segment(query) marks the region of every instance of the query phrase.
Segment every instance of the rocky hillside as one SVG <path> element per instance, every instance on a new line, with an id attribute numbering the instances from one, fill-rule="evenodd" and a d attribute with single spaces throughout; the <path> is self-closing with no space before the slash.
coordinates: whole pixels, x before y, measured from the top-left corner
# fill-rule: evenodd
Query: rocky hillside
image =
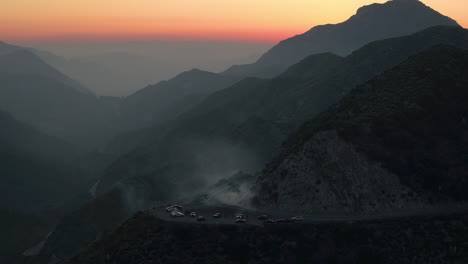
<path id="1" fill-rule="evenodd" d="M 304 33 L 282 41 L 261 57 L 255 64 L 235 66 L 227 70 L 225 74 L 232 75 L 270 77 L 280 73 L 288 67 L 311 55 L 326 52 L 331 52 L 343 56 L 347 55 L 368 43 L 373 41 L 407 35 L 435 26 L 441 25 L 458 26 L 457 22 L 435 11 L 418 0 L 393 0 L 383 4 L 374 4 L 360 8 L 357 13 L 346 21 L 335 25 L 323 25 L 315 27 Z"/>
<path id="2" fill-rule="evenodd" d="M 89 248 L 81 252 L 66 263 L 71 264 L 97 264 L 112 263 L 116 264 L 177 263 L 350 263 L 370 264 L 379 263 L 410 263 L 414 264 L 439 263 L 455 263 L 460 264 L 468 262 L 468 219 L 466 215 L 460 215 L 441 217 L 427 217 L 348 223 L 273 225 L 264 227 L 244 226 L 224 226 L 172 223 L 161 221 L 141 212 L 128 221 L 112 234 L 95 243 Z"/>
<path id="3" fill-rule="evenodd" d="M 278 158 L 269 165 L 257 183 L 259 188 L 256 201 L 260 207 L 271 207 L 302 212 L 324 211 L 355 212 L 376 212 L 400 208 L 425 207 L 434 203 L 467 200 L 468 144 L 468 51 L 448 46 L 437 46 L 431 50 L 412 57 L 403 63 L 355 89 L 331 108 L 306 124 L 286 142 L 284 149 Z"/>

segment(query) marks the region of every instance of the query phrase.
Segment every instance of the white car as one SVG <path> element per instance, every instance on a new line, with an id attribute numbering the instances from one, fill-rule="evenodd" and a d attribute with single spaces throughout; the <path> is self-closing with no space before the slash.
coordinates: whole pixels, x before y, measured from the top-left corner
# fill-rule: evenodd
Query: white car
<path id="1" fill-rule="evenodd" d="M 173 211 L 169 214 L 173 217 L 184 217 L 185 215 L 185 214 L 179 211 Z"/>
<path id="2" fill-rule="evenodd" d="M 182 206 L 176 205 L 170 205 L 166 207 L 166 212 L 180 211 L 184 208 Z"/>
<path id="3" fill-rule="evenodd" d="M 214 215 L 213 213 L 213 218 L 221 218 L 222 216 L 222 214 L 220 213 L 215 213 Z"/>

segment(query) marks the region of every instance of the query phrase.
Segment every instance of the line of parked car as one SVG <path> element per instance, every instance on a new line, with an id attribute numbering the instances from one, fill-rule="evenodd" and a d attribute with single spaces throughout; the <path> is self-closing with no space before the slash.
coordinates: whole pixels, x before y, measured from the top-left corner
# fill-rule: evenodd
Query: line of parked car
<path id="1" fill-rule="evenodd" d="M 166 212 L 168 212 L 171 217 L 184 217 L 187 215 L 199 222 L 207 221 L 205 217 L 201 215 L 197 215 L 196 211 L 188 210 L 184 211 L 182 206 L 178 205 L 168 205 L 166 208 Z M 267 215 L 260 215 L 257 219 L 261 221 L 265 224 L 282 223 L 294 223 L 303 222 L 303 218 L 300 216 L 295 216 L 291 218 L 277 219 L 273 219 Z M 248 215 L 244 214 L 237 214 L 234 216 L 234 222 L 238 224 L 242 224 L 247 223 Z M 216 219 L 223 218 L 223 214 L 218 212 L 212 215 L 212 218 Z"/>

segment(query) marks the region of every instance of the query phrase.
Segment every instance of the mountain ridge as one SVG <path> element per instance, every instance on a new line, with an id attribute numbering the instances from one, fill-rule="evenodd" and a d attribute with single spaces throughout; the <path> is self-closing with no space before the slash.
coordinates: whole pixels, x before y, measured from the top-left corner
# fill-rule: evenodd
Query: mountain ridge
<path id="1" fill-rule="evenodd" d="M 222 74 L 228 74 L 248 76 L 270 77 L 282 71 L 287 67 L 299 61 L 309 55 L 324 52 L 332 52 L 341 56 L 346 55 L 368 43 L 376 40 L 408 35 L 433 26 L 443 25 L 460 26 L 457 22 L 437 12 L 419 1 L 394 0 L 381 4 L 374 4 L 362 7 L 351 17 L 342 23 L 317 26 L 304 33 L 282 41 L 267 52 L 255 64 L 233 66 Z"/>

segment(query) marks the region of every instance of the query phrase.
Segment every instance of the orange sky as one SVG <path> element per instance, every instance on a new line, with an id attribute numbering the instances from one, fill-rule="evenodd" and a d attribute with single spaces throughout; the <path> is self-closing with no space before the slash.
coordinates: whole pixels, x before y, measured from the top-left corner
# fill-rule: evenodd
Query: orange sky
<path id="1" fill-rule="evenodd" d="M 377 0 L 228 0 L 0 0 L 0 40 L 10 42 L 23 42 L 81 40 L 86 41 L 163 39 L 168 40 L 197 40 L 273 42 L 304 32 L 315 25 L 342 22 L 352 15 L 361 6 L 375 2 L 386 2 Z M 468 27 L 468 0 L 423 0 L 423 2 L 440 12 L 453 18 L 466 28 Z"/>

